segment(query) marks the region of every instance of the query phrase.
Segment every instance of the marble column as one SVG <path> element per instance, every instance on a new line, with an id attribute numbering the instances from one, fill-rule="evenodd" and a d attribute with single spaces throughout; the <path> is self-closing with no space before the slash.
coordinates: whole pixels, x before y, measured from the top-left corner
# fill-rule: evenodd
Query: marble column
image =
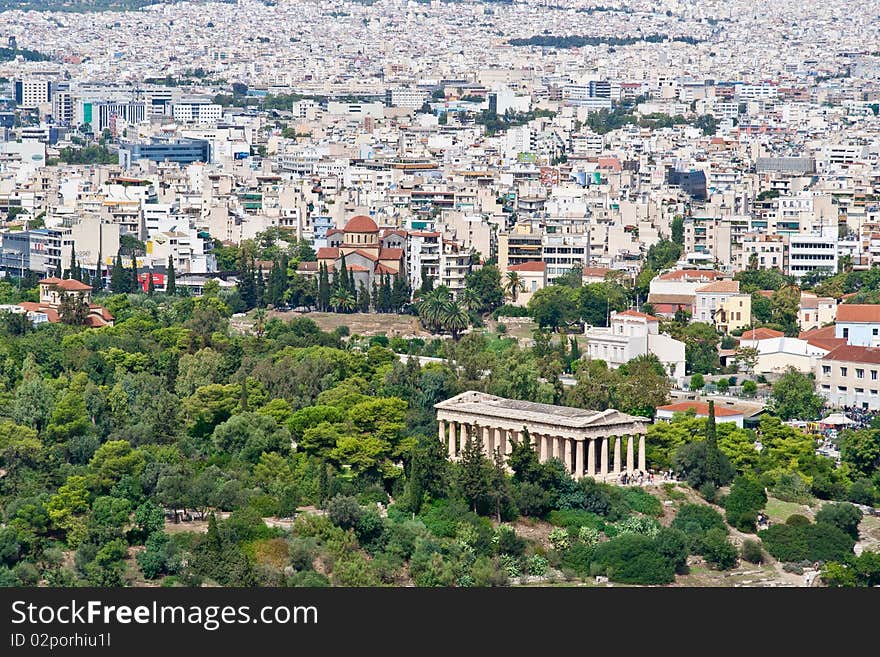
<path id="1" fill-rule="evenodd" d="M 532 434 L 532 438 L 536 441 L 536 449 L 540 463 L 546 461 L 546 446 L 543 435 L 538 434 Z"/>
<path id="2" fill-rule="evenodd" d="M 449 459 L 454 459 L 456 454 L 455 450 L 454 427 L 445 421 L 439 421 L 440 431 L 440 438 L 442 443 L 446 447 Z"/>
<path id="3" fill-rule="evenodd" d="M 568 474 L 572 474 L 574 467 L 574 457 L 572 440 L 567 437 L 563 437 L 564 461 Z"/>
<path id="4" fill-rule="evenodd" d="M 645 434 L 639 435 L 638 456 L 638 465 L 639 469 L 645 472 L 647 471 L 646 467 L 645 444 Z"/>
<path id="5" fill-rule="evenodd" d="M 486 455 L 491 459 L 493 454 L 490 435 L 491 429 L 487 425 L 482 428 L 482 434 L 481 438 L 483 450 Z"/>
<path id="6" fill-rule="evenodd" d="M 513 439 L 515 432 L 511 431 L 505 431 L 505 447 L 502 453 L 506 456 L 509 456 L 511 454 L 513 446 Z"/>
<path id="7" fill-rule="evenodd" d="M 574 475 L 576 479 L 580 479 L 584 474 L 584 441 L 579 439 L 576 443 L 576 448 L 575 471 Z"/>
<path id="8" fill-rule="evenodd" d="M 462 422 L 463 423 L 459 423 L 459 457 L 461 456 L 465 448 L 467 440 L 467 434 L 468 428 L 466 424 Z"/>
<path id="9" fill-rule="evenodd" d="M 618 474 L 622 471 L 621 464 L 621 437 L 617 435 L 614 439 L 614 463 L 613 472 Z"/>
<path id="10" fill-rule="evenodd" d="M 588 451 L 587 476 L 593 477 L 596 473 L 596 438 L 589 438 L 587 447 Z"/>
<path id="11" fill-rule="evenodd" d="M 601 466 L 600 474 L 604 476 L 609 473 L 608 467 L 609 445 L 608 446 L 609 439 L 608 435 L 601 438 Z"/>
<path id="12" fill-rule="evenodd" d="M 488 430 L 488 437 L 490 452 L 490 454 L 494 454 L 495 449 L 498 443 L 498 429 L 490 427 Z"/>
<path id="13" fill-rule="evenodd" d="M 631 473 L 634 472 L 634 444 L 635 436 L 631 434 L 627 436 L 627 453 L 626 460 L 627 472 Z"/>
<path id="14" fill-rule="evenodd" d="M 497 439 L 497 443 L 496 447 L 499 448 L 502 454 L 507 454 L 507 445 L 508 441 L 507 436 L 507 431 L 504 429 L 498 429 Z"/>

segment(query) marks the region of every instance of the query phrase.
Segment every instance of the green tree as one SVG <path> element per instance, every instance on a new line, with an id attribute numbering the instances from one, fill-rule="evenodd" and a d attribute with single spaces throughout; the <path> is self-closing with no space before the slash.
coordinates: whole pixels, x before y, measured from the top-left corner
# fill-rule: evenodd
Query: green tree
<path id="1" fill-rule="evenodd" d="M 671 241 L 676 244 L 682 247 L 684 246 L 684 217 L 681 215 L 675 215 L 671 223 Z"/>
<path id="2" fill-rule="evenodd" d="M 503 303 L 504 293 L 501 283 L 501 275 L 497 266 L 493 264 L 483 266 L 468 273 L 465 278 L 465 287 L 473 291 L 479 301 L 479 306 L 475 309 L 484 312 L 490 312 Z"/>
<path id="3" fill-rule="evenodd" d="M 492 466 L 484 454 L 480 438 L 472 434 L 479 433 L 479 428 L 468 427 L 468 434 L 460 458 L 457 471 L 457 485 L 462 497 L 473 511 L 477 512 L 480 504 L 484 501 L 489 492 L 490 473 Z"/>
<path id="4" fill-rule="evenodd" d="M 784 420 L 798 419 L 803 420 L 817 420 L 825 404 L 824 398 L 815 393 L 814 383 L 811 377 L 799 372 L 793 368 L 789 368 L 773 386 L 770 399 L 770 407 L 774 413 Z"/>
<path id="5" fill-rule="evenodd" d="M 576 297 L 578 293 L 570 287 L 558 285 L 551 285 L 538 290 L 533 294 L 528 303 L 528 309 L 533 319 L 542 327 L 548 327 L 555 330 L 565 327 L 577 319 L 578 313 Z"/>
<path id="6" fill-rule="evenodd" d="M 840 529 L 857 541 L 859 540 L 859 525 L 863 516 L 862 511 L 857 507 L 848 503 L 833 503 L 829 504 L 824 504 L 821 509 L 817 512 L 815 517 L 816 523 L 825 523 L 830 524 Z"/>
<path id="7" fill-rule="evenodd" d="M 169 296 L 174 296 L 177 294 L 176 281 L 176 277 L 173 260 L 170 255 L 168 259 L 167 269 L 166 292 Z"/>

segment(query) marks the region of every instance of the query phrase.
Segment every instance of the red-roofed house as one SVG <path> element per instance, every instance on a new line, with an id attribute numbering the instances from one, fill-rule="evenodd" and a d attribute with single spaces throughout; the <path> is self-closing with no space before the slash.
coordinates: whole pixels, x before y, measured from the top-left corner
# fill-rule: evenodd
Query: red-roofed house
<path id="1" fill-rule="evenodd" d="M 697 418 L 708 418 L 708 403 L 704 402 L 690 401 L 685 401 L 657 407 L 655 416 L 657 420 L 671 421 L 675 413 L 687 413 L 692 411 Z M 716 423 L 729 422 L 734 422 L 742 429 L 745 416 L 745 412 L 741 410 L 733 408 L 720 407 L 716 404 L 714 412 Z"/>
<path id="2" fill-rule="evenodd" d="M 837 308 L 835 337 L 845 339 L 849 345 L 862 346 L 880 346 L 880 304 L 840 304 Z"/>
<path id="3" fill-rule="evenodd" d="M 514 305 L 525 307 L 535 292 L 548 284 L 546 263 L 542 261 L 529 261 L 516 265 L 508 265 L 507 272 L 516 272 L 519 282 L 517 289 L 513 289 L 510 277 L 506 275 L 502 281 L 511 302 Z"/>
<path id="4" fill-rule="evenodd" d="M 86 306 L 85 325 L 94 328 L 113 324 L 114 318 L 104 307 L 91 303 L 92 286 L 76 280 L 51 277 L 39 281 L 40 297 L 39 302 L 23 302 L 18 305 L 29 313 L 44 314 L 49 323 L 61 322 L 61 307 L 66 297 L 77 299 Z"/>
<path id="5" fill-rule="evenodd" d="M 610 327 L 587 327 L 585 334 L 587 339 L 587 356 L 592 359 L 605 361 L 609 367 L 616 368 L 634 358 L 651 353 L 656 355 L 671 377 L 678 381 L 685 376 L 685 344 L 659 332 L 659 318 L 633 310 L 626 311 L 610 313 Z"/>

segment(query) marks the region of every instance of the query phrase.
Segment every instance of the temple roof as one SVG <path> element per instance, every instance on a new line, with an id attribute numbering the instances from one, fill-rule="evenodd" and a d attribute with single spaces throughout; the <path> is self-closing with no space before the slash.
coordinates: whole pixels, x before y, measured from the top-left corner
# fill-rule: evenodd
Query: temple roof
<path id="1" fill-rule="evenodd" d="M 606 426 L 629 423 L 650 423 L 648 418 L 629 415 L 613 409 L 598 411 L 519 400 L 508 399 L 476 391 L 468 391 L 434 405 L 436 410 L 445 410 L 502 419 L 509 421 L 516 420 L 557 425 L 570 428 L 599 428 Z"/>

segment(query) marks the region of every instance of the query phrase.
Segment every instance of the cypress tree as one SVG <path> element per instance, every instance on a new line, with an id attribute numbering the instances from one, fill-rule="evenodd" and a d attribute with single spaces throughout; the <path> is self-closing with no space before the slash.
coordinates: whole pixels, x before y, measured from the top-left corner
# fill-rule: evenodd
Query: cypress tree
<path id="1" fill-rule="evenodd" d="M 138 278 L 138 272 L 136 256 L 133 251 L 131 257 L 132 258 L 131 271 L 130 275 L 131 277 L 131 287 L 130 292 L 143 292 L 140 282 Z"/>
<path id="2" fill-rule="evenodd" d="M 326 311 L 327 300 L 329 299 L 329 282 L 328 269 L 326 263 L 321 263 L 319 266 L 318 283 L 318 295 L 317 304 L 320 311 Z"/>
<path id="3" fill-rule="evenodd" d="M 166 293 L 172 296 L 176 295 L 176 280 L 174 267 L 173 260 L 171 256 L 169 256 L 168 261 L 167 272 Z"/>
<path id="4" fill-rule="evenodd" d="M 255 283 L 255 296 L 256 306 L 261 307 L 265 305 L 264 302 L 266 286 L 262 268 L 262 266 L 256 270 Z"/>
<path id="5" fill-rule="evenodd" d="M 717 485 L 721 482 L 722 476 L 719 450 L 717 446 L 717 438 L 715 417 L 714 400 L 708 400 L 708 416 L 706 424 L 706 479 Z"/>
<path id="6" fill-rule="evenodd" d="M 570 338 L 571 346 L 569 357 L 570 369 L 572 364 L 580 360 L 581 356 L 577 340 L 573 337 Z"/>
<path id="7" fill-rule="evenodd" d="M 383 274 L 381 280 L 379 296 L 379 300 L 380 312 L 389 312 L 391 308 L 391 290 L 390 283 L 388 279 L 388 276 Z"/>
<path id="8" fill-rule="evenodd" d="M 147 292 L 149 296 L 153 296 L 155 291 L 154 283 L 153 278 L 152 271 L 147 272 L 148 279 L 148 283 Z"/>
<path id="9" fill-rule="evenodd" d="M 433 279 L 428 276 L 428 271 L 427 266 L 423 265 L 421 269 L 421 283 L 420 292 L 422 295 L 433 290 Z"/>
<path id="10" fill-rule="evenodd" d="M 76 256 L 73 244 L 71 247 L 71 261 L 69 273 L 69 278 L 75 280 L 80 280 L 80 274 L 79 267 L 76 260 Z"/>
<path id="11" fill-rule="evenodd" d="M 242 255 L 240 266 L 239 294 L 247 309 L 251 309 L 255 307 L 256 303 L 256 291 L 253 270 L 249 267 L 247 259 Z"/>
<path id="12" fill-rule="evenodd" d="M 363 282 L 361 280 L 359 287 L 357 297 L 358 307 L 360 311 L 365 313 L 369 312 L 370 300 L 370 296 Z"/>
<path id="13" fill-rule="evenodd" d="M 123 294 L 129 291 L 129 286 L 130 280 L 124 268 L 120 252 L 118 252 L 115 262 L 111 271 L 110 290 L 117 294 Z"/>
<path id="14" fill-rule="evenodd" d="M 356 295 L 357 289 L 355 283 L 354 272 L 350 268 L 348 271 L 347 289 L 352 295 Z"/>
<path id="15" fill-rule="evenodd" d="M 343 253 L 340 259 L 340 266 L 338 271 L 334 269 L 333 284 L 334 291 L 340 289 L 342 290 L 346 289 L 347 281 L 347 267 L 345 254 Z"/>
<path id="16" fill-rule="evenodd" d="M 405 295 L 403 278 L 401 273 L 400 271 L 394 276 L 391 293 L 391 306 L 393 311 L 398 312 L 403 306 L 405 302 L 404 294 Z"/>
<path id="17" fill-rule="evenodd" d="M 374 275 L 372 282 L 372 293 L 371 297 L 372 301 L 372 306 L 374 311 L 379 312 L 379 289 L 378 289 L 376 277 Z"/>

